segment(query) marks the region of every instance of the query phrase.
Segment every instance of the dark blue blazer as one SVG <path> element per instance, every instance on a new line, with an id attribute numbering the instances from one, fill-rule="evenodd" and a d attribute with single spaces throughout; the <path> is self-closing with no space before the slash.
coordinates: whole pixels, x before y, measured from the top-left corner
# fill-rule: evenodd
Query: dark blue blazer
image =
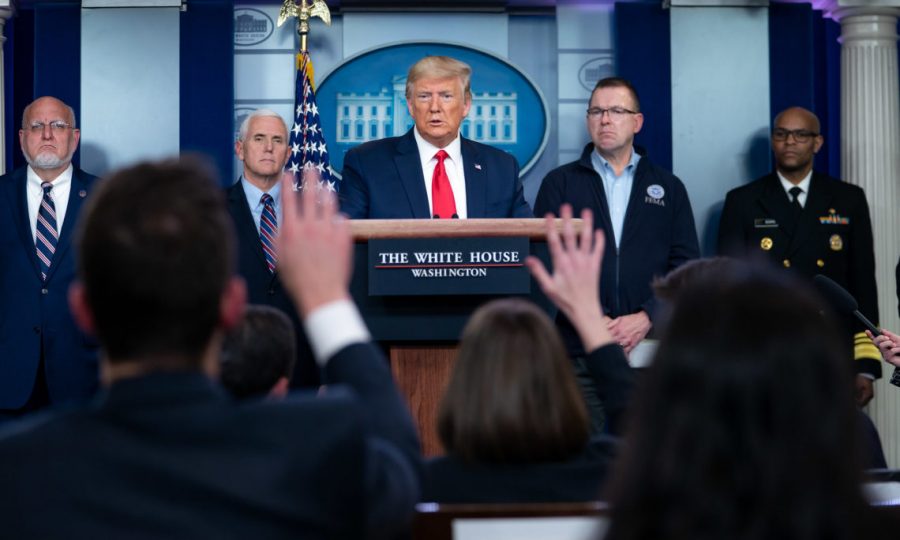
<path id="1" fill-rule="evenodd" d="M 303 391 L 279 402 L 234 402 L 218 385 L 197 372 L 158 373 L 118 382 L 102 393 L 92 405 L 75 410 L 35 416 L 7 425 L 0 437 L 0 515 L 4 538 L 323 538 L 391 537 L 406 527 L 419 493 L 421 466 L 416 433 L 403 400 L 397 392 L 383 356 L 371 344 L 355 344 L 338 351 L 324 371 L 330 386 L 324 397 Z"/>
<path id="2" fill-rule="evenodd" d="M 228 210 L 234 223 L 238 245 L 238 272 L 246 282 L 249 302 L 253 304 L 268 305 L 279 309 L 286 313 L 293 323 L 297 339 L 297 358 L 291 383 L 291 387 L 316 387 L 320 382 L 320 374 L 301 323 L 293 303 L 288 296 L 277 274 L 272 274 L 268 268 L 259 238 L 259 232 L 251 214 L 241 182 L 238 181 L 227 189 L 226 193 Z"/>
<path id="3" fill-rule="evenodd" d="M 412 129 L 402 136 L 372 141 L 351 149 L 346 155 L 339 189 L 341 211 L 353 219 L 430 219 L 429 204 L 417 145 Z M 534 215 L 524 198 L 518 165 L 512 154 L 461 137 L 461 151 L 464 164 L 468 218 L 530 218 Z"/>
<path id="4" fill-rule="evenodd" d="M 75 168 L 64 222 L 46 283 L 42 282 L 27 210 L 26 193 L 27 166 L 0 177 L 0 310 L 0 409 L 17 409 L 23 406 L 31 395 L 43 349 L 47 387 L 52 404 L 87 400 L 96 390 L 98 379 L 96 341 L 83 333 L 76 327 L 70 312 L 67 299 L 68 287 L 75 277 L 75 250 L 72 244 L 75 225 L 84 202 L 96 185 L 96 177 Z"/>

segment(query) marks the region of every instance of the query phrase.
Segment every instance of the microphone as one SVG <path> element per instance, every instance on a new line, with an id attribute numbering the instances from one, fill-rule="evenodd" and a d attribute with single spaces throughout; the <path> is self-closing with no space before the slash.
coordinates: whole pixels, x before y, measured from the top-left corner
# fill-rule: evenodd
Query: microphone
<path id="1" fill-rule="evenodd" d="M 845 289 L 829 278 L 820 274 L 816 274 L 813 279 L 815 285 L 823 295 L 839 312 L 852 314 L 875 336 L 881 335 L 880 330 L 858 310 L 858 304 L 854 297 Z"/>
<path id="2" fill-rule="evenodd" d="M 874 336 L 881 336 L 881 331 L 858 310 L 858 304 L 854 297 L 845 289 L 829 278 L 820 274 L 816 274 L 813 279 L 815 285 L 825 298 L 839 311 L 845 313 L 850 313 L 856 317 Z M 889 382 L 896 386 L 900 386 L 900 367 L 894 369 L 894 372 Z"/>

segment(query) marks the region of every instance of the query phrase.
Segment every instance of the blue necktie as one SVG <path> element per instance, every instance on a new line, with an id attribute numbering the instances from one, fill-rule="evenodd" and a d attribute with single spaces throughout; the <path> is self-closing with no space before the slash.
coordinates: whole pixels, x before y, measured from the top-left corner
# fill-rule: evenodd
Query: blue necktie
<path id="1" fill-rule="evenodd" d="M 46 280 L 58 241 L 57 223 L 55 206 L 51 193 L 53 185 L 49 182 L 43 182 L 41 186 L 44 192 L 38 214 L 36 226 L 36 253 L 39 260 L 42 280 Z"/>
<path id="2" fill-rule="evenodd" d="M 267 193 L 262 196 L 263 209 L 260 222 L 260 238 L 269 271 L 274 274 L 277 260 L 274 244 L 274 240 L 277 234 L 277 219 L 274 208 L 274 198 Z"/>

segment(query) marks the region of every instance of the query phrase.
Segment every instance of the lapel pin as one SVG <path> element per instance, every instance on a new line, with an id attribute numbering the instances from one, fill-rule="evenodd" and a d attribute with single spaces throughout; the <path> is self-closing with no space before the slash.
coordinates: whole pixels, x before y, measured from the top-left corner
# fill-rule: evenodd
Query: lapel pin
<path id="1" fill-rule="evenodd" d="M 83 189 L 79 191 L 79 196 L 80 198 L 84 198 L 88 195 L 87 194 L 86 190 Z"/>
<path id="2" fill-rule="evenodd" d="M 474 167 L 477 170 L 482 170 L 482 166 L 480 164 L 476 163 L 475 162 Z"/>

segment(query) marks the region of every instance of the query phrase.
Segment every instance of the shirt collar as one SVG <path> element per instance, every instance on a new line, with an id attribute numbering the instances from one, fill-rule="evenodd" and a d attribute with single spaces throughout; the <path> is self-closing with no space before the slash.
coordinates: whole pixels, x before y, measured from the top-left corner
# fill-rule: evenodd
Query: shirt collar
<path id="1" fill-rule="evenodd" d="M 53 185 L 54 189 L 65 188 L 69 187 L 73 174 L 73 167 L 71 162 L 68 167 L 58 176 L 51 181 Z M 42 191 L 41 185 L 44 181 L 36 172 L 31 165 L 28 165 L 26 174 L 27 178 L 27 182 L 33 186 L 36 186 L 39 191 Z"/>
<path id="2" fill-rule="evenodd" d="M 599 172 L 601 170 L 606 170 L 613 171 L 613 168 L 610 164 L 607 159 L 600 155 L 596 147 L 594 149 L 591 153 L 592 166 Z M 623 171 L 633 170 L 637 165 L 640 159 L 640 155 L 635 150 L 632 146 L 631 156 L 628 164 Z"/>
<path id="3" fill-rule="evenodd" d="M 423 167 L 435 158 L 435 154 L 441 149 L 432 144 L 423 138 L 414 126 L 414 135 Z M 447 153 L 450 159 L 455 163 L 461 163 L 461 139 L 458 133 L 457 135 L 444 149 Z"/>
<path id="4" fill-rule="evenodd" d="M 275 206 L 280 205 L 280 200 L 281 182 L 276 182 L 270 190 L 266 192 L 260 189 L 242 176 L 241 179 L 245 194 L 252 208 L 261 205 L 261 199 L 264 193 L 268 193 L 273 197 Z"/>
<path id="5" fill-rule="evenodd" d="M 785 178 L 781 173 L 776 170 L 776 173 L 783 188 L 786 194 L 790 195 L 790 189 L 796 186 L 800 188 L 804 193 L 808 194 L 811 181 L 812 171 L 811 169 L 809 172 L 800 183 L 794 184 Z"/>

